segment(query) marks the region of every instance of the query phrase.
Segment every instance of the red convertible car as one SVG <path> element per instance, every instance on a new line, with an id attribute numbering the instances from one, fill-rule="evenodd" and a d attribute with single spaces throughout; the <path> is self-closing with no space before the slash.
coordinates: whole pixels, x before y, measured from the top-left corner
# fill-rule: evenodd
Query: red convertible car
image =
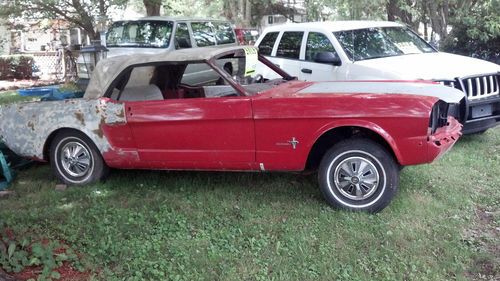
<path id="1" fill-rule="evenodd" d="M 400 167 L 431 162 L 450 149 L 460 136 L 461 126 L 451 115 L 464 95 L 460 91 L 434 83 L 413 81 L 301 82 L 290 76 L 258 54 L 254 47 L 230 47 L 221 49 L 193 50 L 188 49 L 162 54 L 115 57 L 99 63 L 83 98 L 60 101 L 21 103 L 0 107 L 0 135 L 3 142 L 17 154 L 42 161 L 49 161 L 56 176 L 67 184 L 82 185 L 103 179 L 109 168 L 130 169 L 218 170 L 237 171 L 294 171 L 317 170 L 320 189 L 329 204 L 342 209 L 376 212 L 388 205 L 398 189 Z M 256 72 L 257 65 L 269 67 L 282 78 L 270 80 Z"/>

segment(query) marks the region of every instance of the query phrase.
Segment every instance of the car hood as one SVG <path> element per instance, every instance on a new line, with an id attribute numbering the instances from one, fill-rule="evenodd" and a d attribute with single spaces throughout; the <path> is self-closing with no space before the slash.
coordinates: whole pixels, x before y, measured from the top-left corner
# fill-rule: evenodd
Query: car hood
<path id="1" fill-rule="evenodd" d="M 313 83 L 297 91 L 296 94 L 300 95 L 309 94 L 329 94 L 333 95 L 344 94 L 371 94 L 378 95 L 399 94 L 423 96 L 435 97 L 448 103 L 459 103 L 464 96 L 463 92 L 453 88 L 430 82 L 416 82 L 394 81 L 336 81 L 334 82 L 321 82 Z"/>
<path id="2" fill-rule="evenodd" d="M 392 78 L 407 79 L 442 80 L 448 80 L 466 76 L 500 72 L 500 65 L 486 61 L 469 57 L 441 52 L 436 53 L 414 54 L 358 61 L 353 64 L 353 66 L 370 68 L 390 74 Z"/>

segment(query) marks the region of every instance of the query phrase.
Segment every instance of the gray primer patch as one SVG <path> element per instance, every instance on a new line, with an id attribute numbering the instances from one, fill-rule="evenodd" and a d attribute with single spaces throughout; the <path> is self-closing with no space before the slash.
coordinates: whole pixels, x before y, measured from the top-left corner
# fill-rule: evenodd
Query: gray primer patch
<path id="1" fill-rule="evenodd" d="M 314 93 L 323 94 L 350 94 L 354 93 L 375 94 L 398 94 L 415 95 L 436 97 L 448 103 L 458 103 L 466 96 L 463 92 L 456 89 L 438 84 L 409 82 L 384 82 L 362 81 L 350 81 L 346 82 L 341 81 L 337 82 L 318 82 L 300 91 L 299 94 L 310 94 Z"/>
<path id="2" fill-rule="evenodd" d="M 19 155 L 27 157 L 35 157 L 43 160 L 43 147 L 49 135 L 56 130 L 63 128 L 70 128 L 78 130 L 87 135 L 94 143 L 102 154 L 110 149 L 110 144 L 104 135 L 101 128 L 102 123 L 109 124 L 122 123 L 126 123 L 124 104 L 112 103 L 97 99 L 75 99 L 59 101 L 22 103 L 0 106 L 0 139 L 12 150 Z"/>

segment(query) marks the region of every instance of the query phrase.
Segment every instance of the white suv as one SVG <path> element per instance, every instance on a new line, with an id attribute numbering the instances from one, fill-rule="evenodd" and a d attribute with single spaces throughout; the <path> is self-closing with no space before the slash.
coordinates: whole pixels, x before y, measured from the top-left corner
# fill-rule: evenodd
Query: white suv
<path id="1" fill-rule="evenodd" d="M 158 16 L 153 16 L 132 20 L 124 20 L 113 22 L 106 35 L 106 46 L 108 50 L 107 56 L 108 58 L 121 55 L 130 55 L 139 53 L 154 54 L 171 51 L 179 49 L 211 47 L 216 46 L 230 46 L 237 45 L 237 41 L 233 26 L 230 22 L 221 20 Z M 81 85 L 87 85 L 90 78 L 90 74 L 95 66 L 88 62 L 93 61 L 89 58 L 85 58 L 82 53 L 78 59 L 78 75 Z M 199 75 L 192 77 L 199 80 L 198 83 L 207 82 L 203 79 L 216 78 L 210 75 L 211 70 L 207 68 L 201 69 L 188 69 L 187 73 L 198 73 Z M 231 62 L 226 62 L 224 69 L 231 74 L 234 70 Z M 210 76 L 204 78 L 204 73 Z"/>
<path id="2" fill-rule="evenodd" d="M 461 106 L 459 119 L 464 125 L 463 133 L 475 133 L 482 132 L 500 123 L 500 93 L 499 88 L 500 66 L 496 64 L 474 58 L 439 52 L 406 26 L 393 22 L 369 21 L 341 21 L 337 22 L 317 22 L 279 25 L 265 29 L 255 44 L 259 47 L 259 52 L 281 68 L 302 80 L 321 81 L 344 80 L 432 80 L 462 90 L 466 96 Z M 266 77 L 273 75 L 262 73 Z"/>

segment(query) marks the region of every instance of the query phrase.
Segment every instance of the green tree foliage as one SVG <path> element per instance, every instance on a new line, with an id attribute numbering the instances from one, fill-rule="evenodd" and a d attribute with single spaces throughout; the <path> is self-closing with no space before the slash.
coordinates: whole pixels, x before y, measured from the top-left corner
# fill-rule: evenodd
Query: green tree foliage
<path id="1" fill-rule="evenodd" d="M 498 11 L 500 11 L 500 0 L 492 0 L 483 2 L 479 1 L 473 5 L 465 6 L 461 9 L 456 11 L 450 23 L 453 27 L 450 34 L 444 41 L 442 47 L 443 50 L 460 54 L 469 55 L 493 61 L 500 64 L 500 15 Z"/>
<path id="2" fill-rule="evenodd" d="M 324 20 L 387 20 L 403 22 L 416 30 L 423 22 L 425 38 L 440 38 L 444 50 L 495 60 L 499 58 L 500 18 L 500 0 L 304 0 L 304 9 L 300 11 L 305 13 L 307 20 L 311 21 Z M 161 10 L 163 15 L 221 18 L 229 19 L 239 26 L 257 26 L 264 15 L 280 14 L 292 19 L 294 14 L 299 12 L 295 8 L 285 5 L 292 1 L 277 0 L 158 0 L 18 0 L 14 1 L 3 1 L 0 7 L 0 17 L 9 18 L 21 17 L 30 18 L 64 19 L 74 25 L 83 29 L 93 38 L 97 38 L 96 23 L 100 15 L 106 15 L 111 7 L 115 8 L 129 4 L 139 5 L 145 8 L 147 15 L 159 15 Z"/>
<path id="3" fill-rule="evenodd" d="M 342 18 L 348 20 L 380 20 L 385 19 L 385 4 L 386 0 L 337 0 L 333 3 L 344 9 L 340 11 L 343 16 Z"/>
<path id="4" fill-rule="evenodd" d="M 0 17 L 7 18 L 12 18 L 19 17 L 35 19 L 61 19 L 66 21 L 73 25 L 83 29 L 88 33 L 91 38 L 97 39 L 99 36 L 95 29 L 96 22 L 98 21 L 99 16 L 106 15 L 110 7 L 115 7 L 124 5 L 128 0 L 33 0 L 18 0 L 14 1 L 4 1 L 0 8 Z"/>

